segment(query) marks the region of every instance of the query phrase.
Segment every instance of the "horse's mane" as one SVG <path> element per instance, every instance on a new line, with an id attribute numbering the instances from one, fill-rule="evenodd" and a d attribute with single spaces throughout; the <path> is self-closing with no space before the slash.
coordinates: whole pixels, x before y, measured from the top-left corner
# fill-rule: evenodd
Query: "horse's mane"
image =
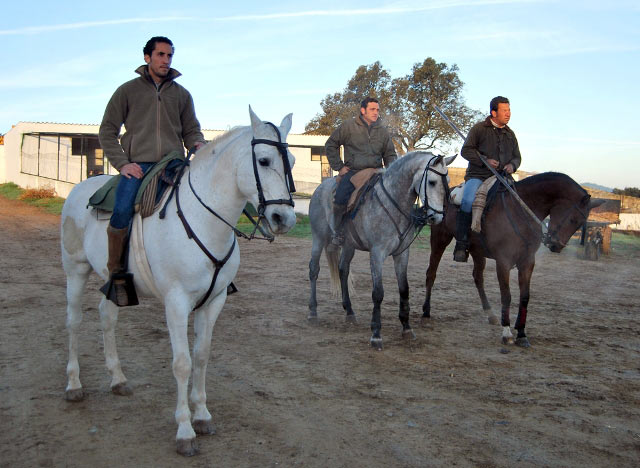
<path id="1" fill-rule="evenodd" d="M 535 184 L 539 184 L 547 182 L 562 182 L 581 190 L 585 196 L 589 193 L 569 176 L 563 173 L 551 172 L 545 172 L 528 177 L 517 182 L 515 186 L 525 188 Z"/>
<path id="2" fill-rule="evenodd" d="M 212 149 L 206 152 L 208 154 L 214 154 L 218 152 L 244 134 L 245 132 L 250 130 L 252 128 L 249 126 L 236 126 L 225 132 L 217 136 L 208 143 L 206 146 Z"/>
<path id="3" fill-rule="evenodd" d="M 418 158 L 424 156 L 426 153 L 432 156 L 436 156 L 432 153 L 425 151 L 415 151 L 404 154 L 406 155 L 397 158 L 386 170 L 387 177 L 395 177 L 396 174 L 400 174 L 410 165 Z"/>

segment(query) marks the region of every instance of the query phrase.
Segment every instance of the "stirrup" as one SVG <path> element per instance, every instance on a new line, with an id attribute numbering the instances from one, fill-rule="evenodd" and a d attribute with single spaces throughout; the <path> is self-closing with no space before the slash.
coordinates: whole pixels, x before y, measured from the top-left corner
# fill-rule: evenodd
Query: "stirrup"
<path id="1" fill-rule="evenodd" d="M 119 307 L 132 306 L 138 305 L 139 302 L 133 281 L 133 273 L 113 273 L 110 278 L 99 290 L 111 301 Z"/>

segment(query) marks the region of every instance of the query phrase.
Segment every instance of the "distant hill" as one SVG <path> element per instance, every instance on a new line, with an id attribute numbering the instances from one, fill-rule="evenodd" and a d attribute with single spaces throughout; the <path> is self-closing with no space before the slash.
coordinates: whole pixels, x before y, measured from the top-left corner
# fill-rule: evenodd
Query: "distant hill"
<path id="1" fill-rule="evenodd" d="M 594 183 L 586 182 L 587 183 L 582 183 L 579 185 L 586 187 L 592 188 L 592 189 L 604 191 L 609 193 L 613 192 L 613 189 L 605 186 L 599 185 Z"/>

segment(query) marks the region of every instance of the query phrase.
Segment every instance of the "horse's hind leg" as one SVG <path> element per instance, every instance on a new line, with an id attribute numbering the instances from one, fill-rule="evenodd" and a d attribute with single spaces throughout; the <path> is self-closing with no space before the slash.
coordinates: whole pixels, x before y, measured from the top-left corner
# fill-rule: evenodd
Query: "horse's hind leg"
<path id="1" fill-rule="evenodd" d="M 496 271 L 501 294 L 501 324 L 503 327 L 502 340 L 503 344 L 514 344 L 513 336 L 510 329 L 510 319 L 509 314 L 511 298 L 509 283 L 510 272 L 510 268 L 502 262 L 496 260 Z"/>
<path id="2" fill-rule="evenodd" d="M 474 282 L 481 300 L 483 310 L 487 315 L 489 324 L 496 325 L 499 323 L 498 317 L 493 313 L 484 289 L 484 276 L 483 276 L 486 264 L 486 259 L 483 254 L 472 248 L 471 251 L 471 255 L 473 259 L 474 266 L 473 267 L 473 276 Z"/>
<path id="3" fill-rule="evenodd" d="M 71 266 L 64 265 L 67 272 L 67 316 L 66 325 L 68 333 L 68 362 L 66 371 L 67 373 L 68 381 L 65 393 L 65 399 L 69 401 L 81 401 L 84 397 L 83 391 L 79 376 L 78 347 L 78 332 L 82 319 L 82 298 L 90 271 L 90 266 L 84 263 L 78 264 L 74 264 Z"/>
<path id="4" fill-rule="evenodd" d="M 212 417 L 206 405 L 206 393 L 205 389 L 207 368 L 210 355 L 212 332 L 216 321 L 226 301 L 226 291 L 223 291 L 206 306 L 194 312 L 194 335 L 192 387 L 190 398 L 194 408 L 193 423 L 193 428 L 196 433 L 202 435 L 215 434 L 216 430 L 212 422 Z"/>
<path id="5" fill-rule="evenodd" d="M 410 308 L 409 301 L 409 286 L 407 278 L 407 268 L 409 256 L 409 249 L 405 249 L 401 254 L 394 256 L 394 265 L 399 291 L 400 300 L 399 309 L 399 319 L 403 327 L 402 335 L 404 339 L 415 339 L 416 337 L 409 323 Z"/>
<path id="6" fill-rule="evenodd" d="M 372 335 L 370 341 L 371 346 L 378 350 L 382 350 L 381 325 L 381 304 L 384 297 L 384 293 L 382 277 L 382 268 L 384 260 L 384 255 L 380 252 L 376 250 L 370 251 L 370 263 L 373 286 L 372 294 L 373 306 L 371 325 Z"/>
<path id="7" fill-rule="evenodd" d="M 117 395 L 126 396 L 130 395 L 134 392 L 128 384 L 127 380 L 122 371 L 120 362 L 117 351 L 115 333 L 118 317 L 119 308 L 112 302 L 103 297 L 99 305 L 99 310 L 103 334 L 104 351 L 106 366 L 112 378 L 110 387 L 112 392 Z"/>

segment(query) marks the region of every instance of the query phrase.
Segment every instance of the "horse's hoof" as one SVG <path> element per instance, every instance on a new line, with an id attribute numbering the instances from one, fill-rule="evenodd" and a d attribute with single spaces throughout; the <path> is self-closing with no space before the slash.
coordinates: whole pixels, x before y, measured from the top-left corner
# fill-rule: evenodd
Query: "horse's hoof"
<path id="1" fill-rule="evenodd" d="M 373 338 L 373 336 L 370 340 L 370 346 L 379 351 L 381 351 L 383 348 L 382 339 L 380 338 Z"/>
<path id="2" fill-rule="evenodd" d="M 357 322 L 356 316 L 353 314 L 349 315 L 346 315 L 345 318 L 345 322 L 351 324 L 356 324 Z"/>
<path id="3" fill-rule="evenodd" d="M 498 317 L 494 315 L 488 315 L 488 323 L 491 325 L 499 325 L 500 323 L 500 321 Z"/>
<path id="4" fill-rule="evenodd" d="M 317 316 L 318 315 L 309 315 L 307 319 L 309 324 L 316 326 L 319 324 L 319 320 Z"/>
<path id="5" fill-rule="evenodd" d="M 421 327 L 426 327 L 430 320 L 430 316 L 425 316 L 423 315 L 420 320 L 420 323 Z"/>
<path id="6" fill-rule="evenodd" d="M 407 330 L 403 330 L 402 335 L 403 340 L 408 341 L 416 340 L 416 336 L 412 329 L 405 329 Z"/>
<path id="7" fill-rule="evenodd" d="M 515 344 L 518 346 L 525 348 L 529 348 L 531 345 L 527 337 L 526 336 L 524 337 L 520 337 L 516 339 Z"/>
<path id="8" fill-rule="evenodd" d="M 133 391 L 131 387 L 129 386 L 127 382 L 123 382 L 111 387 L 111 389 L 112 393 L 116 395 L 123 396 L 129 396 L 133 395 Z"/>
<path id="9" fill-rule="evenodd" d="M 203 435 L 212 435 L 216 433 L 216 429 L 214 425 L 211 420 L 193 420 L 192 426 L 196 434 Z"/>
<path id="10" fill-rule="evenodd" d="M 65 390 L 65 400 L 69 401 L 70 402 L 78 402 L 83 400 L 84 398 L 84 393 L 82 388 L 77 389 Z"/>
<path id="11" fill-rule="evenodd" d="M 183 456 L 190 457 L 196 455 L 198 452 L 198 450 L 195 437 L 192 439 L 177 439 L 177 443 L 176 447 L 177 453 Z"/>
<path id="12" fill-rule="evenodd" d="M 514 344 L 514 340 L 513 337 L 502 337 L 502 343 L 505 345 L 512 345 Z"/>

